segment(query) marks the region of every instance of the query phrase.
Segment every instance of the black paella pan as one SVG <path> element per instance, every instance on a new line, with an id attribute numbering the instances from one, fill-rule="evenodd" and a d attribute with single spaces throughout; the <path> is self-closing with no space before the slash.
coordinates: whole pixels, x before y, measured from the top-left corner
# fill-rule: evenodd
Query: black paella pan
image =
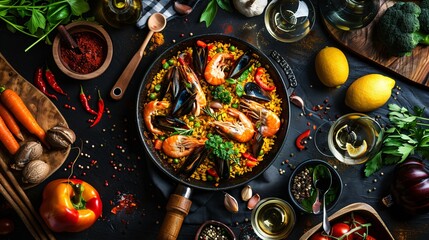
<path id="1" fill-rule="evenodd" d="M 265 54 L 252 45 L 240 39 L 230 36 L 218 34 L 206 34 L 192 37 L 174 45 L 161 54 L 157 59 L 150 67 L 146 73 L 138 91 L 136 112 L 139 135 L 145 150 L 155 165 L 165 174 L 178 183 L 177 191 L 171 195 L 167 207 L 167 215 L 161 228 L 159 239 L 175 239 L 178 235 L 184 218 L 187 214 L 191 205 L 189 198 L 193 189 L 214 190 L 226 190 L 240 186 L 254 179 L 260 175 L 275 161 L 285 142 L 290 122 L 290 103 L 289 98 L 292 84 L 287 87 L 285 80 L 290 78 L 291 71 L 289 71 L 289 76 L 284 78 Z M 226 181 L 221 181 L 218 186 L 209 181 L 203 181 L 180 177 L 169 163 L 166 163 L 155 149 L 151 136 L 144 123 L 142 114 L 144 106 L 148 101 L 148 90 L 152 80 L 162 67 L 162 63 L 163 59 L 169 59 L 177 55 L 178 52 L 194 45 L 198 39 L 207 42 L 212 42 L 216 41 L 226 43 L 230 43 L 245 52 L 250 51 L 258 56 L 258 60 L 267 70 L 276 85 L 276 92 L 282 100 L 281 106 L 282 112 L 280 118 L 281 122 L 281 126 L 276 135 L 275 143 L 269 153 L 264 156 L 264 160 L 259 163 L 252 171 Z"/>

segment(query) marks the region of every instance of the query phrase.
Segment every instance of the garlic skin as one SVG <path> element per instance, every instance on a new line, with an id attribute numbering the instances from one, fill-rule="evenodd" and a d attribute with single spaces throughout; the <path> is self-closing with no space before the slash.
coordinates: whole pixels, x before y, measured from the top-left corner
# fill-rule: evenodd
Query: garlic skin
<path id="1" fill-rule="evenodd" d="M 64 149 L 68 147 L 75 142 L 76 138 L 74 131 L 66 127 L 59 126 L 55 126 L 53 127 L 47 131 L 46 138 L 47 142 L 51 145 L 50 146 L 56 149 Z"/>
<path id="2" fill-rule="evenodd" d="M 246 185 L 242 190 L 241 193 L 241 197 L 243 201 L 247 201 L 251 198 L 253 193 L 252 189 L 250 185 Z"/>
<path id="3" fill-rule="evenodd" d="M 224 198 L 224 202 L 225 208 L 229 211 L 233 213 L 237 213 L 239 209 L 238 207 L 238 203 L 236 199 L 232 196 L 230 194 L 226 193 Z"/>
<path id="4" fill-rule="evenodd" d="M 257 16 L 262 14 L 264 10 L 268 3 L 268 0 L 233 0 L 233 4 L 236 10 L 242 14 L 247 17 L 252 17 Z"/>
<path id="5" fill-rule="evenodd" d="M 41 144 L 39 142 L 35 141 L 28 141 L 21 145 L 18 151 L 14 157 L 14 161 L 15 161 L 11 166 L 12 169 L 18 170 L 22 170 L 28 162 L 40 158 L 43 152 L 43 148 Z"/>
<path id="6" fill-rule="evenodd" d="M 33 160 L 28 163 L 24 168 L 22 172 L 22 182 L 24 183 L 37 184 L 42 182 L 48 175 L 50 170 L 50 166 L 44 161 L 40 160 Z"/>

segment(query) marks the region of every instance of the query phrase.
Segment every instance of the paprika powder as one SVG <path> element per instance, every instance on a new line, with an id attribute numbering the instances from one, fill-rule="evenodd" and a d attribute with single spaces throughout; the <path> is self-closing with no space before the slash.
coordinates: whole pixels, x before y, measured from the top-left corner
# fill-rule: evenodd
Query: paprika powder
<path id="1" fill-rule="evenodd" d="M 100 68 L 106 58 L 107 54 L 107 47 L 105 42 L 95 33 L 87 31 L 83 32 L 79 32 L 72 34 L 73 39 L 75 40 L 81 52 L 80 53 L 68 47 L 68 44 L 62 43 L 60 47 L 60 57 L 63 63 L 71 70 L 78 73 L 83 74 L 87 74 L 95 71 Z"/>
<path id="2" fill-rule="evenodd" d="M 39 210 L 41 216 L 50 229 L 55 232 L 80 232 L 92 226 L 102 213 L 102 201 L 96 189 L 86 182 L 78 179 L 56 179 L 47 184 L 44 189 L 42 203 Z"/>

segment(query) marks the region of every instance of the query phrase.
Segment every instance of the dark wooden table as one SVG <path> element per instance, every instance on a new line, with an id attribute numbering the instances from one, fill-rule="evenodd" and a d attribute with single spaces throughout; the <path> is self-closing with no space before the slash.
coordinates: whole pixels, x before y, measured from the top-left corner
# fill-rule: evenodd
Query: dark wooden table
<path id="1" fill-rule="evenodd" d="M 151 63 L 166 49 L 174 44 L 191 36 L 206 33 L 220 33 L 233 35 L 246 40 L 268 55 L 273 50 L 278 51 L 287 61 L 293 70 L 299 83 L 294 92 L 303 98 L 308 109 L 328 101 L 331 106 L 328 114 L 333 117 L 351 112 L 344 104 L 345 91 L 354 79 L 369 73 L 381 73 L 394 78 L 400 88 L 394 90 L 389 102 L 405 106 L 428 106 L 427 89 L 388 73 L 343 49 L 349 61 L 350 73 L 347 83 L 340 88 L 330 89 L 321 85 L 315 73 L 314 62 L 316 53 L 325 46 L 341 46 L 330 39 L 318 13 L 314 28 L 307 37 L 296 43 L 282 43 L 275 40 L 269 35 L 264 25 L 263 16 L 248 18 L 236 13 L 228 13 L 219 9 L 215 20 L 209 28 L 199 21 L 200 15 L 207 1 L 201 1 L 190 16 L 176 18 L 168 22 L 166 29 L 162 32 L 165 37 L 165 44 L 146 53 L 122 101 L 113 101 L 109 96 L 109 92 L 122 70 L 139 47 L 148 31 L 144 29 L 140 30 L 133 26 L 125 26 L 120 29 L 106 28 L 113 39 L 114 51 L 112 63 L 103 75 L 90 81 L 79 81 L 65 78 L 53 63 L 51 46 L 41 43 L 25 54 L 24 49 L 35 40 L 17 33 L 12 34 L 2 26 L 0 30 L 0 51 L 17 71 L 26 79 L 32 82 L 34 72 L 37 66 L 48 65 L 57 76 L 59 83 L 67 92 L 69 97 L 61 97 L 55 103 L 79 138 L 75 146 L 82 146 L 82 153 L 75 165 L 73 175 L 89 182 L 98 189 L 103 200 L 103 216 L 88 230 L 78 233 L 56 233 L 57 239 L 154 239 L 162 222 L 165 212 L 164 207 L 170 192 L 175 184 L 151 166 L 149 158 L 145 154 L 137 136 L 135 117 L 135 109 L 138 86 Z M 283 161 L 287 159 L 294 165 L 306 160 L 316 158 L 323 159 L 336 166 L 344 182 L 344 190 L 339 202 L 331 213 L 351 203 L 364 202 L 374 207 L 383 219 L 396 239 L 403 240 L 429 239 L 429 214 L 406 218 L 394 209 L 388 209 L 381 205 L 380 199 L 389 193 L 392 167 L 388 167 L 368 178 L 363 177 L 363 165 L 347 166 L 319 154 L 313 145 L 309 144 L 307 150 L 298 152 L 294 145 L 295 138 L 310 125 L 317 125 L 322 121 L 315 112 L 312 117 L 302 116 L 299 108 L 291 106 L 291 124 L 283 151 L 265 175 L 250 183 L 263 198 L 274 196 L 288 200 L 287 185 L 291 170 Z M 232 227 L 238 236 L 243 229 L 250 224 L 250 212 L 243 203 L 238 214 L 229 214 L 223 207 L 223 192 L 197 192 L 193 194 L 193 207 L 182 228 L 179 239 L 192 239 L 199 225 L 210 219 L 220 220 Z M 81 84 L 94 103 L 99 89 L 105 101 L 108 112 L 96 128 L 88 128 L 88 116 L 80 106 L 78 97 Z M 74 148 L 62 167 L 47 180 L 38 186 L 26 191 L 36 208 L 40 205 L 42 188 L 51 180 L 70 176 L 70 163 L 77 157 L 78 151 Z M 313 216 L 297 212 L 298 221 L 289 239 L 297 239 L 307 230 L 321 221 L 321 215 Z M 9 216 L 15 220 L 16 228 L 13 234 L 5 239 L 28 239 L 32 237 L 14 212 L 8 209 L 0 211 L 0 216 Z M 124 194 L 133 195 L 137 206 L 129 211 L 121 211 L 115 214 L 110 212 Z M 385 106 L 368 114 L 372 116 L 380 115 L 384 121 L 388 110 Z M 239 189 L 235 189 L 228 192 L 239 199 Z M 73 111 L 67 105 L 77 107 Z M 285 170 L 283 175 L 278 170 Z"/>

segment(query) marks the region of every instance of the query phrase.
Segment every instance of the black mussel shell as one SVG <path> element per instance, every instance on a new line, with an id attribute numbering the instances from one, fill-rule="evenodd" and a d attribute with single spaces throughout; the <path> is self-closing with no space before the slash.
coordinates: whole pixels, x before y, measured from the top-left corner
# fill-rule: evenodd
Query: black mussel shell
<path id="1" fill-rule="evenodd" d="M 170 68 L 164 76 L 162 81 L 161 84 L 161 89 L 158 95 L 158 100 L 162 100 L 169 91 L 171 91 L 171 93 L 173 101 L 177 98 L 180 88 L 181 88 L 180 83 L 180 75 L 177 67 L 175 66 Z"/>
<path id="2" fill-rule="evenodd" d="M 194 69 L 195 73 L 199 76 L 203 76 L 205 69 L 207 60 L 208 52 L 208 51 L 206 47 L 205 48 L 198 46 L 193 46 L 193 52 L 192 57 Z"/>
<path id="3" fill-rule="evenodd" d="M 196 93 L 191 93 L 186 89 L 182 89 L 179 94 L 172 106 L 171 115 L 174 117 L 180 117 L 190 113 L 192 111 L 194 103 L 196 100 Z"/>
<path id="4" fill-rule="evenodd" d="M 181 167 L 178 172 L 179 174 L 184 175 L 185 178 L 189 178 L 199 165 L 201 164 L 211 151 L 207 148 L 204 145 L 193 150 L 191 154 L 187 157 L 185 161 Z"/>
<path id="5" fill-rule="evenodd" d="M 252 55 L 250 52 L 246 52 L 237 59 L 234 64 L 231 70 L 230 71 L 229 77 L 234 79 L 239 77 L 243 72 L 251 66 L 252 62 Z"/>
<path id="6" fill-rule="evenodd" d="M 244 98 L 252 100 L 259 102 L 267 102 L 271 101 L 271 97 L 270 97 L 269 93 L 262 89 L 260 86 L 253 82 L 248 82 L 247 84 L 246 82 L 244 89 L 245 95 L 243 95 L 243 99 Z"/>
<path id="7" fill-rule="evenodd" d="M 220 179 L 223 180 L 229 179 L 230 175 L 230 165 L 229 160 L 225 160 L 215 156 L 214 159 L 215 170 L 219 176 Z"/>
<path id="8" fill-rule="evenodd" d="M 262 134 L 258 131 L 257 130 L 253 136 L 253 137 L 250 141 L 250 146 L 252 154 L 256 157 L 260 155 L 259 154 L 262 148 L 263 144 L 263 138 Z"/>
<path id="9" fill-rule="evenodd" d="M 178 129 L 185 129 L 185 130 L 189 129 L 188 125 L 183 121 L 177 118 L 175 118 L 170 116 L 156 115 L 152 120 L 153 125 L 157 128 L 162 130 L 170 132 L 174 132 Z"/>

